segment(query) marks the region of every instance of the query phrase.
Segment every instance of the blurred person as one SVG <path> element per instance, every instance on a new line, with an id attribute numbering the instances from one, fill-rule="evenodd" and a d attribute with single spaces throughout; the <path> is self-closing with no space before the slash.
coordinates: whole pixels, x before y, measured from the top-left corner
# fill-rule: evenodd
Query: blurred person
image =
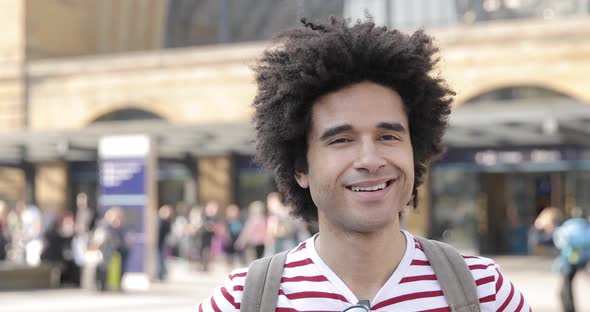
<path id="1" fill-rule="evenodd" d="M 0 200 L 0 261 L 6 260 L 7 256 L 8 249 L 9 247 L 10 237 L 7 219 L 8 213 L 7 205 L 4 201 Z"/>
<path id="2" fill-rule="evenodd" d="M 429 163 L 443 152 L 442 138 L 446 129 L 454 93 L 449 89 L 437 70 L 439 51 L 432 38 L 419 29 L 411 35 L 385 27 L 377 27 L 371 19 L 354 22 L 332 16 L 327 22 L 313 22 L 302 18 L 302 26 L 277 34 L 275 43 L 264 52 L 254 68 L 258 90 L 254 100 L 257 161 L 274 175 L 278 190 L 284 195 L 293 215 L 319 223 L 320 233 L 275 258 L 274 263 L 285 263 L 270 272 L 255 269 L 266 266 L 266 262 L 233 271 L 223 287 L 217 287 L 212 296 L 202 301 L 198 311 L 236 311 L 255 300 L 276 304 L 276 311 L 343 311 L 354 307 L 355 311 L 496 311 L 527 312 L 530 307 L 520 292 L 502 274 L 494 261 L 485 257 L 463 256 L 451 246 L 420 238 L 400 228 L 400 215 L 411 206 L 417 207 L 418 188 L 424 180 Z M 255 279 L 266 280 L 262 274 L 275 277 L 271 283 L 281 290 L 259 299 L 243 296 L 261 288 L 261 284 L 245 285 L 252 271 L 256 272 Z M 444 270 L 436 272 L 433 263 L 445 263 L 450 254 L 456 259 L 448 270 L 458 269 L 466 273 L 448 274 Z M 456 291 L 444 292 L 442 284 Z M 437 247 L 446 250 L 437 257 Z"/>
<path id="3" fill-rule="evenodd" d="M 199 257 L 201 241 L 201 229 L 203 225 L 203 208 L 199 205 L 193 205 L 189 211 L 188 224 L 187 234 L 190 239 L 188 260 L 195 262 L 200 262 Z"/>
<path id="4" fill-rule="evenodd" d="M 178 256 L 183 259 L 189 259 L 191 250 L 193 236 L 192 227 L 190 223 L 190 206 L 186 203 L 181 201 L 176 204 L 175 212 L 177 216 L 182 216 L 179 227 L 182 223 L 183 227 L 178 229 L 180 235 L 178 243 Z"/>
<path id="5" fill-rule="evenodd" d="M 522 221 L 517 208 L 512 205 L 508 205 L 506 209 L 509 228 L 509 231 L 507 231 L 508 237 L 506 238 L 510 243 L 510 253 L 515 254 L 526 255 L 528 252 L 528 226 Z"/>
<path id="6" fill-rule="evenodd" d="M 79 278 L 81 287 L 91 288 L 94 283 L 95 278 L 94 273 L 96 270 L 94 260 L 96 260 L 88 255 L 90 240 L 96 224 L 97 214 L 95 209 L 89 206 L 87 193 L 82 192 L 77 194 L 76 199 L 76 204 L 74 224 L 75 233 L 72 242 L 72 251 L 74 261 L 80 272 Z"/>
<path id="7" fill-rule="evenodd" d="M 241 265 L 245 265 L 244 254 L 242 250 L 236 247 L 236 243 L 243 229 L 243 224 L 240 218 L 240 208 L 235 204 L 229 204 L 225 210 L 225 224 L 224 247 L 224 252 L 226 257 L 226 261 L 229 268 L 234 268 L 236 262 Z"/>
<path id="8" fill-rule="evenodd" d="M 226 232 L 226 225 L 222 217 L 218 215 L 217 221 L 214 226 L 214 231 L 211 243 L 211 255 L 212 259 L 219 257 L 224 255 L 224 244 Z"/>
<path id="9" fill-rule="evenodd" d="M 87 233 L 93 229 L 95 224 L 96 218 L 96 213 L 94 208 L 90 207 L 88 203 L 88 197 L 86 193 L 82 192 L 76 196 L 76 210 L 75 219 L 76 233 L 82 235 Z"/>
<path id="10" fill-rule="evenodd" d="M 528 237 L 529 250 L 534 251 L 540 249 L 544 249 L 545 252 L 554 248 L 553 235 L 554 230 L 561 224 L 564 218 L 563 212 L 558 208 L 551 206 L 544 208 L 534 221 L 533 225 L 529 231 Z"/>
<path id="11" fill-rule="evenodd" d="M 96 269 L 96 283 L 97 289 L 105 292 L 108 288 L 107 280 L 110 266 L 114 266 L 119 268 L 119 276 L 116 277 L 119 287 L 122 278 L 123 272 L 122 268 L 127 254 L 127 247 L 124 236 L 123 221 L 124 223 L 124 213 L 121 207 L 111 207 L 106 211 L 102 220 L 98 224 L 95 230 L 92 243 L 94 248 L 100 250 L 101 258 Z"/>
<path id="12" fill-rule="evenodd" d="M 22 232 L 22 237 L 25 249 L 25 259 L 27 264 L 31 266 L 37 266 L 40 262 L 41 258 L 40 258 L 42 250 L 42 237 L 44 229 L 43 216 L 41 211 L 37 206 L 32 204 L 28 205 L 24 201 L 16 204 L 25 208 L 18 208 L 21 212 Z"/>
<path id="13" fill-rule="evenodd" d="M 40 258 L 44 261 L 53 262 L 57 262 L 61 263 L 63 259 L 63 251 L 65 243 L 64 238 L 60 233 L 60 219 L 53 219 L 44 233 L 44 239 L 43 250 Z"/>
<path id="14" fill-rule="evenodd" d="M 590 224 L 586 217 L 585 212 L 580 208 L 576 207 L 572 213 L 572 217 L 565 221 L 554 230 L 553 237 L 556 246 L 560 252 L 555 262 L 555 269 L 562 274 L 562 285 L 560 291 L 560 298 L 562 306 L 564 312 L 576 312 L 573 287 L 573 281 L 576 274 L 584 269 L 590 260 Z"/>
<path id="15" fill-rule="evenodd" d="M 241 250 L 245 250 L 247 248 L 253 248 L 255 253 L 255 259 L 259 259 L 264 255 L 265 247 L 267 240 L 267 218 L 264 211 L 265 207 L 263 201 L 254 201 L 248 205 L 248 215 L 243 229 L 236 242 L 236 247 Z"/>
<path id="16" fill-rule="evenodd" d="M 21 216 L 22 211 L 24 208 L 24 204 L 21 202 L 17 202 L 13 209 L 9 209 L 6 219 L 10 238 L 9 248 L 7 255 L 8 260 L 12 262 L 21 264 L 25 263 L 25 246 L 23 236 L 23 226 Z"/>
<path id="17" fill-rule="evenodd" d="M 80 271 L 74 260 L 72 245 L 72 241 L 74 234 L 74 217 L 70 214 L 62 214 L 53 219 L 44 233 L 43 238 L 43 249 L 41 255 L 42 262 L 52 264 L 58 266 L 60 270 L 60 285 L 69 284 L 79 287 L 80 279 Z"/>
<path id="18" fill-rule="evenodd" d="M 171 230 L 171 224 L 173 217 L 173 208 L 169 205 L 163 205 L 158 211 L 158 241 L 157 245 L 158 249 L 158 280 L 164 280 L 168 272 L 166 264 L 166 243 L 167 239 L 170 234 Z"/>
<path id="19" fill-rule="evenodd" d="M 61 218 L 60 227 L 60 235 L 64 238 L 66 243 L 64 247 L 64 269 L 62 273 L 62 284 L 69 284 L 78 287 L 80 286 L 81 267 L 76 258 L 81 256 L 78 252 L 74 239 L 76 235 L 76 229 L 75 218 L 71 213 L 67 213 Z"/>
<path id="20" fill-rule="evenodd" d="M 209 266 L 211 258 L 211 251 L 212 241 L 215 234 L 216 227 L 219 221 L 218 218 L 219 204 L 215 201 L 208 201 L 204 209 L 203 224 L 201 227 L 199 236 L 200 238 L 199 255 L 199 259 L 201 267 L 201 270 L 205 272 L 209 271 Z"/>
<path id="21" fill-rule="evenodd" d="M 184 259 L 190 259 L 190 248 L 192 244 L 192 236 L 191 227 L 189 223 L 189 213 L 188 206 L 183 202 L 178 202 L 175 207 L 174 219 L 172 223 L 170 238 L 168 242 L 171 248 L 171 255 Z"/>
<path id="22" fill-rule="evenodd" d="M 269 214 L 267 223 L 269 235 L 270 237 L 268 245 L 274 246 L 274 253 L 278 253 L 293 248 L 297 243 L 297 228 L 295 223 L 289 215 L 288 208 L 283 203 L 281 194 L 277 192 L 272 192 L 267 195 L 267 205 Z"/>

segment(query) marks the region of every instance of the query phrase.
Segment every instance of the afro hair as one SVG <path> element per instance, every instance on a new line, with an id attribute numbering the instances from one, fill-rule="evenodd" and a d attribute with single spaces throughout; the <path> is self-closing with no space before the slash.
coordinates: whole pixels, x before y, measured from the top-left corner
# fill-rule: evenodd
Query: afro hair
<path id="1" fill-rule="evenodd" d="M 311 22 L 304 18 L 300 21 L 303 25 L 278 34 L 271 45 L 253 67 L 258 89 L 253 104 L 255 109 L 254 122 L 256 130 L 256 161 L 273 174 L 279 190 L 291 207 L 291 213 L 309 222 L 317 221 L 318 212 L 309 190 L 301 188 L 294 178 L 296 172 L 307 172 L 307 138 L 311 117 L 311 105 L 321 96 L 359 82 L 368 81 L 393 89 L 401 95 L 408 118 L 414 161 L 415 181 L 413 187 L 411 204 L 416 208 L 418 188 L 422 183 L 429 162 L 444 152 L 442 137 L 445 131 L 454 93 L 447 86 L 443 79 L 432 74 L 438 62 L 438 49 L 433 43 L 433 39 L 421 29 L 410 35 L 383 27 L 377 27 L 372 20 L 352 22 L 348 19 L 330 17 L 329 21 L 322 23 Z"/>

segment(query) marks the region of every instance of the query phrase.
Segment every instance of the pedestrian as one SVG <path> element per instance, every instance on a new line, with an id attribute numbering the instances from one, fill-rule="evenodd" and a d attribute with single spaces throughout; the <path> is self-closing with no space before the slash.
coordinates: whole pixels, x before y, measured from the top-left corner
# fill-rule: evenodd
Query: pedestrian
<path id="1" fill-rule="evenodd" d="M 187 221 L 187 228 L 186 232 L 189 239 L 189 243 L 188 260 L 193 263 L 199 262 L 200 252 L 202 227 L 203 225 L 203 208 L 198 205 L 193 205 L 189 213 Z"/>
<path id="2" fill-rule="evenodd" d="M 59 269 L 60 275 L 60 285 L 68 284 L 74 286 L 80 286 L 80 271 L 74 260 L 72 240 L 74 235 L 74 219 L 73 215 L 67 213 L 56 216 L 49 224 L 43 235 L 43 247 L 41 255 L 41 261 L 50 265 L 54 266 Z"/>
<path id="3" fill-rule="evenodd" d="M 82 192 L 77 194 L 76 199 L 76 208 L 75 219 L 76 233 L 79 235 L 85 235 L 89 233 L 94 228 L 96 220 L 96 210 L 89 205 L 88 196 L 86 193 Z"/>
<path id="4" fill-rule="evenodd" d="M 6 260 L 9 247 L 10 238 L 10 234 L 7 221 L 8 211 L 6 203 L 0 199 L 0 261 Z"/>
<path id="5" fill-rule="evenodd" d="M 531 311 L 521 293 L 500 273 L 494 261 L 482 257 L 462 256 L 449 246 L 420 238 L 400 228 L 400 217 L 407 206 L 417 206 L 418 188 L 423 181 L 429 161 L 443 152 L 442 139 L 450 112 L 453 93 L 436 73 L 438 50 L 430 37 L 420 29 L 411 35 L 375 25 L 371 20 L 354 23 L 332 16 L 328 22 L 311 22 L 303 18 L 303 26 L 278 34 L 276 44 L 267 49 L 254 68 L 259 89 L 254 100 L 257 160 L 274 175 L 279 191 L 284 194 L 292 214 L 308 221 L 318 221 L 320 232 L 276 259 L 267 279 L 258 276 L 261 261 L 247 269 L 234 270 L 225 284 L 200 304 L 199 311 L 267 311 L 254 308 L 252 294 L 264 293 L 257 301 L 271 305 L 269 311 L 303 311 L 457 311 Z M 444 255 L 448 255 L 452 264 L 439 271 Z M 254 279 L 270 280 L 260 288 Z M 464 271 L 454 274 L 450 267 Z M 246 285 L 249 276 L 254 284 Z M 266 292 L 267 287 L 276 291 Z"/>
<path id="6" fill-rule="evenodd" d="M 548 206 L 541 211 L 535 220 L 528 234 L 528 239 L 529 251 L 538 254 L 547 254 L 556 249 L 555 248 L 553 237 L 554 231 L 563 221 L 563 213 L 559 208 Z"/>
<path id="7" fill-rule="evenodd" d="M 563 222 L 560 226 L 556 228 L 553 234 L 553 239 L 560 252 L 555 262 L 555 269 L 562 274 L 562 285 L 560 291 L 560 298 L 562 306 L 564 312 L 576 312 L 573 287 L 573 281 L 577 273 L 585 268 L 590 260 L 590 224 L 581 208 L 575 208 L 570 219 Z"/>
<path id="8" fill-rule="evenodd" d="M 87 255 L 95 253 L 96 255 L 96 250 L 89 250 L 89 246 L 96 223 L 97 219 L 96 209 L 90 206 L 88 196 L 86 193 L 82 192 L 77 194 L 76 198 L 75 219 L 75 233 L 72 239 L 72 252 L 74 261 L 80 273 L 78 280 L 80 281 L 80 286 L 88 289 L 92 288 L 95 282 L 95 274 L 96 268 L 92 258 Z"/>
<path id="9" fill-rule="evenodd" d="M 123 229 L 124 215 L 122 208 L 118 207 L 111 207 L 105 212 L 104 217 L 97 226 L 93 235 L 92 245 L 100 251 L 101 257 L 96 269 L 96 285 L 98 290 L 104 291 L 108 290 L 111 286 L 120 289 L 120 287 L 127 250 L 127 246 L 125 241 Z M 109 269 L 111 273 L 109 277 Z"/>
<path id="10" fill-rule="evenodd" d="M 24 235 L 24 231 L 22 219 L 22 211 L 24 208 L 24 204 L 21 202 L 17 202 L 12 209 L 9 209 L 6 217 L 7 227 L 8 225 L 9 241 L 8 243 L 9 247 L 7 253 L 7 260 L 15 263 L 22 264 L 26 263 L 25 255 L 26 251 L 25 248 Z"/>
<path id="11" fill-rule="evenodd" d="M 25 260 L 28 265 L 33 266 L 39 265 L 41 260 L 42 244 L 42 238 L 44 230 L 43 215 L 40 209 L 34 204 L 27 205 L 24 201 L 20 201 L 17 205 L 25 208 L 17 208 L 18 211 L 21 211 L 20 218 L 22 225 L 22 237 L 25 250 Z"/>
<path id="12" fill-rule="evenodd" d="M 201 270 L 205 272 L 209 271 L 209 266 L 211 258 L 211 250 L 213 237 L 214 237 L 217 224 L 219 222 L 218 217 L 219 204 L 215 201 L 209 201 L 205 206 L 204 212 L 203 223 L 201 227 L 199 236 L 201 241 L 200 243 L 199 256 L 201 266 Z"/>
<path id="13" fill-rule="evenodd" d="M 187 203 L 183 202 L 177 202 L 175 209 L 175 219 L 172 226 L 172 235 L 171 239 L 175 242 L 175 246 L 174 250 L 175 255 L 185 260 L 190 259 L 191 255 L 190 256 L 191 248 L 193 243 L 192 238 L 191 227 L 189 217 L 190 219 L 190 207 Z"/>
<path id="14" fill-rule="evenodd" d="M 223 247 L 228 267 L 233 269 L 237 261 L 241 265 L 245 265 L 243 250 L 236 248 L 236 243 L 242 231 L 243 227 L 242 221 L 240 218 L 240 208 L 235 204 L 229 204 L 225 210 L 225 233 L 223 243 Z"/>
<path id="15" fill-rule="evenodd" d="M 244 228 L 241 233 L 236 242 L 236 248 L 244 251 L 250 248 L 254 249 L 255 259 L 259 259 L 264 255 L 265 247 L 267 243 L 267 217 L 265 216 L 264 205 L 262 201 L 254 201 L 249 204 L 248 209 L 248 216 L 245 222 Z"/>
<path id="16" fill-rule="evenodd" d="M 166 246 L 167 238 L 169 237 L 171 230 L 173 214 L 173 208 L 169 205 L 163 205 L 158 211 L 158 239 L 157 243 L 158 261 L 158 278 L 160 281 L 164 280 L 168 272 L 166 264 Z"/>

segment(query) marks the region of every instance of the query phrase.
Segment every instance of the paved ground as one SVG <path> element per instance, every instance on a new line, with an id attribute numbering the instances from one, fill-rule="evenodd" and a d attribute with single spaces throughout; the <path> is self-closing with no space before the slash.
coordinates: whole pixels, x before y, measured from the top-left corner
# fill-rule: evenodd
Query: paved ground
<path id="1" fill-rule="evenodd" d="M 535 312 L 555 312 L 560 311 L 558 292 L 560 285 L 559 275 L 551 270 L 552 259 L 532 257 L 494 257 L 495 261 L 500 264 L 504 276 L 511 280 L 523 293 Z M 586 272 L 582 272 L 577 275 L 574 283 L 578 312 L 590 312 L 590 273 Z"/>
<path id="2" fill-rule="evenodd" d="M 170 281 L 163 283 L 155 283 L 149 291 L 142 293 L 109 293 L 103 294 L 85 290 L 67 289 L 14 292 L 0 292 L 0 312 L 124 312 L 154 312 L 158 311 L 181 312 L 195 312 L 198 304 L 201 299 L 209 295 L 214 287 L 224 279 L 227 272 L 224 265 L 220 264 L 214 267 L 213 272 L 206 274 L 200 273 L 192 269 L 185 262 L 172 262 Z M 550 260 L 541 258 L 523 257 L 503 257 L 494 259 L 501 265 L 505 276 L 520 288 L 536 312 L 552 312 L 559 311 L 557 298 L 558 278 L 550 269 Z M 575 282 L 579 312 L 590 312 L 590 274 L 581 274 Z"/>

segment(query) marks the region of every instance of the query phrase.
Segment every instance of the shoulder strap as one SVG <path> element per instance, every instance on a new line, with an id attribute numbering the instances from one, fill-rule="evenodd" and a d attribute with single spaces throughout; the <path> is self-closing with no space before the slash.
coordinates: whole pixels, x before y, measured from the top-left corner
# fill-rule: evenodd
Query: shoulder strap
<path id="1" fill-rule="evenodd" d="M 440 242 L 416 236 L 423 248 L 427 258 L 435 274 L 450 308 L 454 312 L 480 312 L 479 298 L 477 294 L 477 288 L 471 272 L 463 258 L 455 248 L 447 244 Z"/>
<path id="2" fill-rule="evenodd" d="M 277 254 L 253 261 L 249 268 L 247 273 L 244 287 L 243 296 L 240 307 L 240 312 L 274 312 L 276 307 L 281 280 L 285 262 L 289 250 Z"/>

